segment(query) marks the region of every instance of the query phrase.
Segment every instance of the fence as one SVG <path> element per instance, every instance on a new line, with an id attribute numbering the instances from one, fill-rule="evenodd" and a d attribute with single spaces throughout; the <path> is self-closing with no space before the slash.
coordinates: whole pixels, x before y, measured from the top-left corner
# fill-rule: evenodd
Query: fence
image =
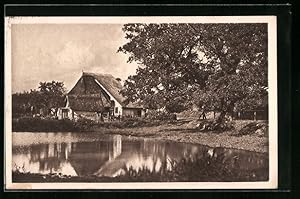
<path id="1" fill-rule="evenodd" d="M 238 120 L 268 120 L 268 111 L 266 110 L 249 110 L 245 111 L 235 112 L 233 114 L 233 119 Z"/>

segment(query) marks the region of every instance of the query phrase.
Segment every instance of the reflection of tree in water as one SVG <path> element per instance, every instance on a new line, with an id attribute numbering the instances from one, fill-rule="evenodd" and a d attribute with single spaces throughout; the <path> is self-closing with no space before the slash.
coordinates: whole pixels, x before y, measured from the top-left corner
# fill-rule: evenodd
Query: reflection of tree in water
<path id="1" fill-rule="evenodd" d="M 148 180 L 153 181 L 257 181 L 264 181 L 268 179 L 268 159 L 266 154 L 262 154 L 251 152 L 231 149 L 217 148 L 210 148 L 203 146 L 178 143 L 158 143 L 150 141 L 145 141 L 143 147 L 143 157 L 151 157 L 153 162 L 153 167 L 148 166 L 127 168 L 124 176 L 126 180 L 133 181 L 139 180 L 146 181 Z M 160 159 L 161 165 L 158 171 L 154 169 L 158 161 Z"/>
<path id="2" fill-rule="evenodd" d="M 73 169 L 76 174 L 80 176 L 94 175 L 103 176 L 116 176 L 131 168 L 137 172 L 144 169 L 152 173 L 157 173 L 162 177 L 174 172 L 184 176 L 193 178 L 198 181 L 205 179 L 217 180 L 223 175 L 229 179 L 233 176 L 256 176 L 261 174 L 265 178 L 268 167 L 268 158 L 263 154 L 239 150 L 219 148 L 211 148 L 204 146 L 183 143 L 167 142 L 161 142 L 154 140 L 147 139 L 141 140 L 122 140 L 122 136 L 113 136 L 106 140 L 94 142 L 60 143 L 51 143 L 18 147 L 13 149 L 13 154 L 25 154 L 21 158 L 28 158 L 28 162 L 38 166 L 40 173 L 51 172 L 61 172 L 67 169 Z M 179 173 L 178 169 L 181 164 L 182 167 Z"/>
<path id="3" fill-rule="evenodd" d="M 50 170 L 50 174 L 51 173 L 60 169 L 62 164 L 67 162 L 68 156 L 70 152 L 71 154 L 71 143 L 48 143 L 50 144 L 32 145 L 30 148 L 30 162 L 35 163 L 35 162 L 39 162 L 39 169 L 41 172 L 45 171 Z"/>
<path id="4" fill-rule="evenodd" d="M 221 162 L 227 166 L 231 168 L 246 170 L 250 170 L 260 168 L 267 168 L 268 166 L 268 159 L 266 155 L 258 153 L 246 151 L 241 150 L 229 149 L 219 147 L 213 149 L 213 155 L 212 153 L 213 158 Z"/>
<path id="5" fill-rule="evenodd" d="M 182 160 L 173 165 L 173 172 L 169 173 L 169 177 L 174 175 L 183 181 L 263 181 L 268 180 L 268 159 L 266 154 L 261 154 L 257 153 L 238 150 L 221 148 L 210 148 L 210 149 L 202 151 L 202 153 L 199 157 L 198 154 L 194 160 L 188 158 Z"/>
<path id="6" fill-rule="evenodd" d="M 145 159 L 151 158 L 152 162 L 152 168 L 147 168 L 151 171 L 155 171 L 162 170 L 162 171 L 164 170 L 160 168 L 165 168 L 166 166 L 166 153 L 165 149 L 166 147 L 166 143 L 159 143 L 147 140 L 148 139 L 144 139 L 142 143 L 142 152 L 141 156 Z M 159 167 L 158 163 L 162 164 Z M 143 167 L 145 167 L 145 165 L 140 166 Z"/>

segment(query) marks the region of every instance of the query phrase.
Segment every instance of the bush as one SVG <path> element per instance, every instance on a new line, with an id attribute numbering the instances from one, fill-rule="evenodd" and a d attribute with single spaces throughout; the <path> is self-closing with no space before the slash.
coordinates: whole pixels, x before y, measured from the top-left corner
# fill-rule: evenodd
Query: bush
<path id="1" fill-rule="evenodd" d="M 12 124 L 12 130 L 15 132 L 26 132 L 24 131 L 33 132 L 63 132 L 74 131 L 72 132 L 81 131 L 93 131 L 98 128 L 132 128 L 136 127 L 155 126 L 160 125 L 161 121 L 155 120 L 150 120 L 142 118 L 125 118 L 121 121 L 101 122 L 96 122 L 96 121 L 84 118 L 79 118 L 76 122 L 67 119 L 63 120 L 59 120 L 50 118 L 39 118 L 25 117 L 27 118 L 13 119 Z"/>
<path id="2" fill-rule="evenodd" d="M 265 136 L 264 137 L 268 136 L 268 124 L 263 122 L 252 122 L 241 128 L 241 130 L 235 135 L 239 136 L 253 134 L 257 134 L 257 136 L 261 137 Z"/>
<path id="3" fill-rule="evenodd" d="M 90 131 L 93 126 L 97 124 L 95 121 L 89 119 L 83 118 L 78 119 L 75 123 L 74 121 L 74 125 L 76 129 L 80 129 L 80 131 Z"/>
<path id="4" fill-rule="evenodd" d="M 12 122 L 12 130 L 16 132 L 24 131 L 33 132 L 43 132 L 62 131 L 60 132 L 69 131 L 78 131 L 79 129 L 75 126 L 73 121 L 69 120 L 65 120 L 47 119 L 37 118 L 25 117 L 27 118 L 14 119 Z"/>
<path id="5" fill-rule="evenodd" d="M 170 120 L 172 121 L 177 119 L 176 114 L 172 113 L 169 113 L 165 111 L 160 111 L 152 110 L 147 113 L 147 119 L 154 120 L 159 120 L 163 121 Z"/>
<path id="6" fill-rule="evenodd" d="M 214 131 L 219 132 L 233 130 L 234 128 L 234 122 L 230 121 L 226 121 L 223 123 L 219 123 L 215 121 L 217 120 L 213 120 L 211 121 L 204 121 L 198 124 L 197 129 L 200 129 L 202 131 Z"/>

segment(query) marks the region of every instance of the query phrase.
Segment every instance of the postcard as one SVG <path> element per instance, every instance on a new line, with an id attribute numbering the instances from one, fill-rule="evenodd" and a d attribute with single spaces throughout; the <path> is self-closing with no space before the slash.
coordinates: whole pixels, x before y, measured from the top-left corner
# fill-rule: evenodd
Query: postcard
<path id="1" fill-rule="evenodd" d="M 276 16 L 209 16 L 179 17 L 5 17 L 5 185 L 7 190 L 31 189 L 95 189 L 99 190 L 116 189 L 276 189 L 278 184 L 277 107 L 277 55 Z"/>

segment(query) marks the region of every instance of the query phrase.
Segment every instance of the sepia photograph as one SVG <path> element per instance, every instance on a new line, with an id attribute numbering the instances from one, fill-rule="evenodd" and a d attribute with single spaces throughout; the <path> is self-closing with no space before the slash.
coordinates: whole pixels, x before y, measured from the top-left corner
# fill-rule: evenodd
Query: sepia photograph
<path id="1" fill-rule="evenodd" d="M 277 98 L 276 16 L 211 16 L 207 17 L 5 17 L 5 183 L 7 189 L 272 189 L 277 188 Z"/>

